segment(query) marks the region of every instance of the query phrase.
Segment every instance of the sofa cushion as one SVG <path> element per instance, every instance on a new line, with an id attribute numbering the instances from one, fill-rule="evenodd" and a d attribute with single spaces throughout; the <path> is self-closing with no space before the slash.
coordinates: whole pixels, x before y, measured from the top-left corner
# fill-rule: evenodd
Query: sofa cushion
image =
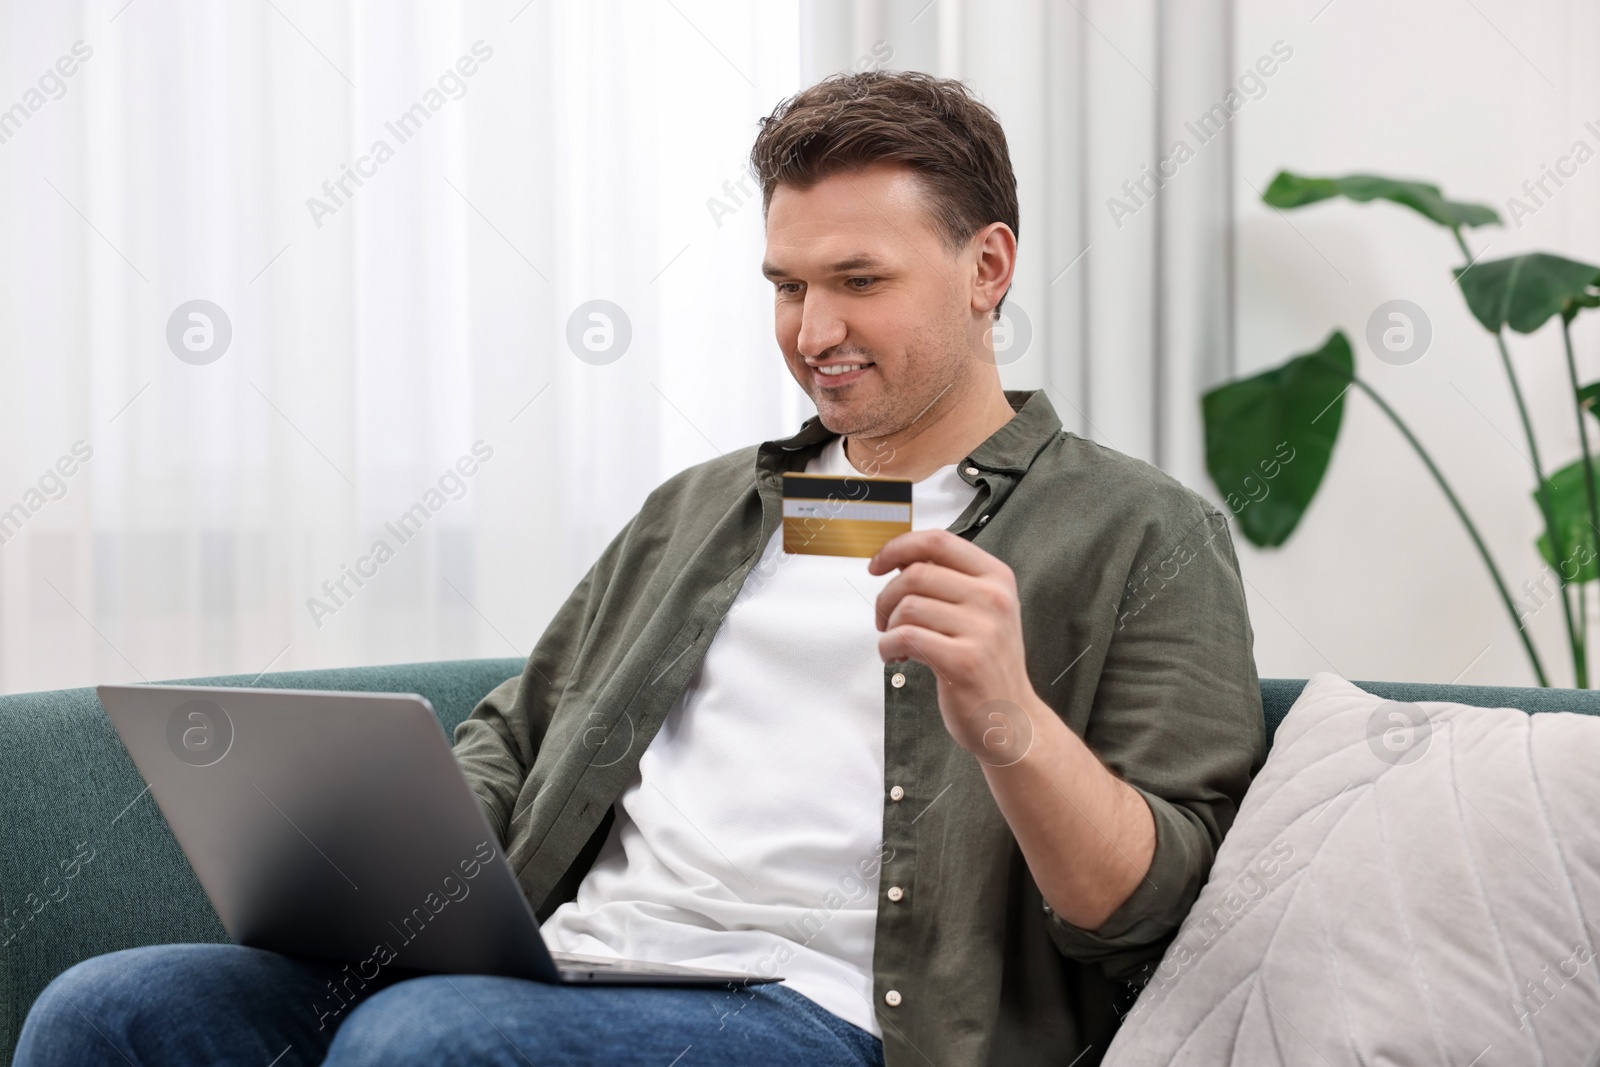
<path id="1" fill-rule="evenodd" d="M 1588 715 L 1384 700 L 1330 673 L 1314 675 L 1276 732 L 1267 762 L 1250 787 L 1197 901 L 1108 1051 L 1105 1065 L 1472 1063 L 1589 1064 L 1600 1045 L 1600 966 L 1595 957 L 1600 912 L 1600 720 Z"/>

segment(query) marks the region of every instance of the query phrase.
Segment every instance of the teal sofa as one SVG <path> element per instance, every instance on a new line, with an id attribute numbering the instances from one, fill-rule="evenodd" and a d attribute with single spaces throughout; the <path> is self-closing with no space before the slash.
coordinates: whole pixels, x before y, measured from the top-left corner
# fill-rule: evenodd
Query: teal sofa
<path id="1" fill-rule="evenodd" d="M 0 1051 L 9 1065 L 18 1032 L 32 1001 L 54 976 L 80 960 L 109 951 L 146 944 L 227 940 L 222 927 L 90 688 L 0 697 L 0 935 Z M 189 680 L 191 684 L 418 693 L 430 700 L 448 733 L 492 687 L 522 671 L 521 659 L 491 659 Z M 1488 707 L 1516 707 L 1532 712 L 1560 710 L 1600 714 L 1600 692 L 1469 686 L 1357 682 L 1364 689 L 1390 700 L 1446 700 Z M 1304 685 L 1303 680 L 1265 679 L 1261 684 L 1269 739 Z"/>

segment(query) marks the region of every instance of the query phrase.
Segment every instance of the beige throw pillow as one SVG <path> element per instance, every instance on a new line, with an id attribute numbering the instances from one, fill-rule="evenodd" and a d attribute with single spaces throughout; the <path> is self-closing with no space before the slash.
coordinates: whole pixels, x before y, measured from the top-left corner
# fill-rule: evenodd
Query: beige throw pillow
<path id="1" fill-rule="evenodd" d="M 1106 1067 L 1303 1064 L 1318 1067 L 1550 1065 L 1590 1066 L 1600 1048 L 1600 829 L 1600 717 L 1382 700 L 1329 672 L 1313 676 L 1278 730 L 1266 764 L 1249 789 L 1195 906 L 1107 1052 Z"/>

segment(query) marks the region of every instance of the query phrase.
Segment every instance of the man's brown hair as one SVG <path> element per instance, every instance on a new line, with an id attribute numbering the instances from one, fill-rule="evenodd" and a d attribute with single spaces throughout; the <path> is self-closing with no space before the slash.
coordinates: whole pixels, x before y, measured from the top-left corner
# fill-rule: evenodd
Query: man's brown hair
<path id="1" fill-rule="evenodd" d="M 764 214 L 778 184 L 804 190 L 826 178 L 885 161 L 912 168 L 926 189 L 933 221 L 951 251 L 961 248 L 982 228 L 998 220 L 1019 235 L 1016 183 L 1005 136 L 997 117 L 960 82 L 916 71 L 837 74 L 807 88 L 781 103 L 771 116 L 763 119 L 750 156 L 752 170 L 761 182 Z"/>

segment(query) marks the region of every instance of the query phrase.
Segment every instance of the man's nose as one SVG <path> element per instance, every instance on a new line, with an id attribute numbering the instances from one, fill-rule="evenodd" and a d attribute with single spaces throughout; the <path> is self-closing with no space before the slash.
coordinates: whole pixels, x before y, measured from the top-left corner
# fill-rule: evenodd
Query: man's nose
<path id="1" fill-rule="evenodd" d="M 843 342 L 848 332 L 846 323 L 833 306 L 832 301 L 826 296 L 808 292 L 802 310 L 802 320 L 797 342 L 799 354 L 805 358 L 814 359 L 831 348 Z"/>

